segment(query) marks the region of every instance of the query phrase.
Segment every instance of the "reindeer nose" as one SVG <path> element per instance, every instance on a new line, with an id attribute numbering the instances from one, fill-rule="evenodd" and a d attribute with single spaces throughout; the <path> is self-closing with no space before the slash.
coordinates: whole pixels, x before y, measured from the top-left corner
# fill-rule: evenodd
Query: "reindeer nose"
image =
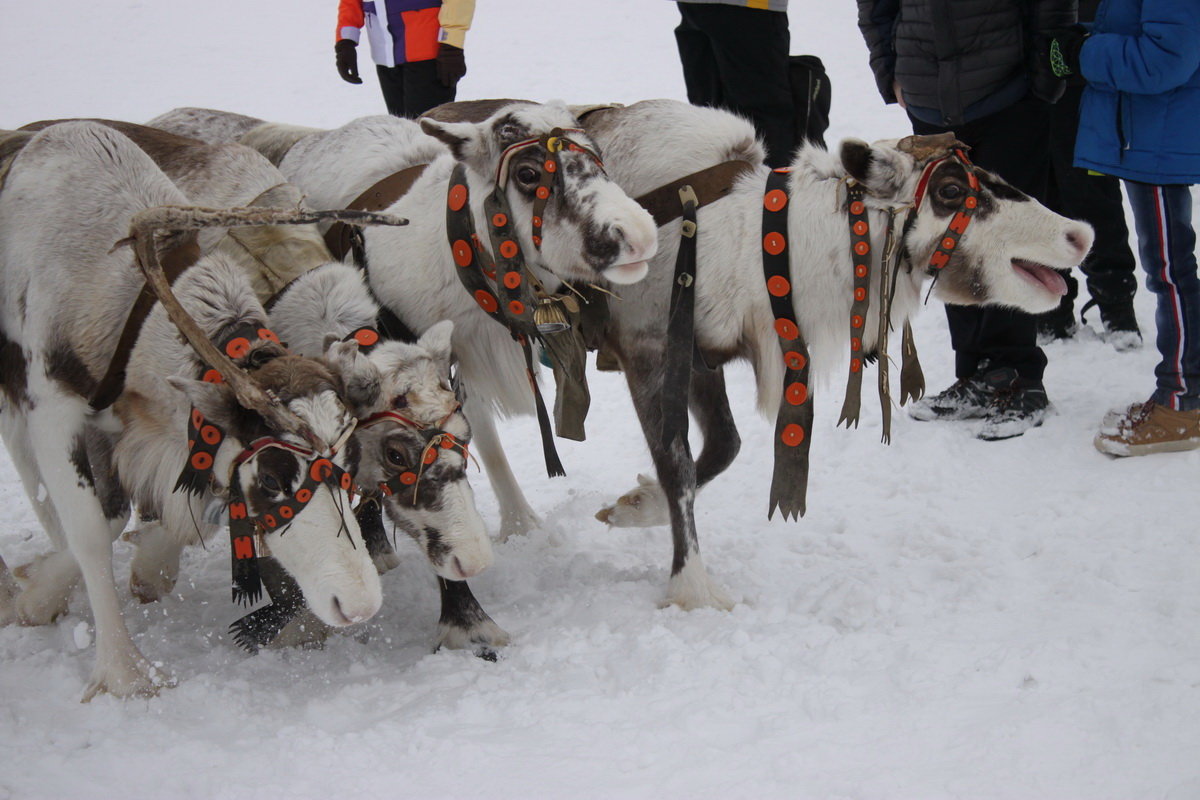
<path id="1" fill-rule="evenodd" d="M 1090 226 L 1085 224 L 1078 224 L 1069 228 L 1065 235 L 1067 242 L 1074 250 L 1079 261 L 1083 260 L 1089 252 L 1094 240 L 1094 232 Z"/>

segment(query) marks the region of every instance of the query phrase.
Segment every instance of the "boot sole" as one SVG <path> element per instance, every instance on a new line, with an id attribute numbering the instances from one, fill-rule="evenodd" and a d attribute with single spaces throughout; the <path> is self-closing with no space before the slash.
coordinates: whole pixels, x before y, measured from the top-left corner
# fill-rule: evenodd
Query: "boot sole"
<path id="1" fill-rule="evenodd" d="M 1094 440 L 1094 445 L 1098 451 L 1116 457 L 1132 457 L 1171 452 L 1183 452 L 1200 449 L 1200 437 L 1139 445 L 1132 445 L 1110 439 L 1101 435 L 1097 435 Z"/>

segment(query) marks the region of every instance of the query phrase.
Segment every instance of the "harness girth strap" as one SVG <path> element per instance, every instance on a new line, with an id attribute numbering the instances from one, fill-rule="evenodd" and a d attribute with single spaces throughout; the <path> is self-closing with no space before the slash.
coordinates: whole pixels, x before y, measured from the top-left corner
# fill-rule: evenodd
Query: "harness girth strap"
<path id="1" fill-rule="evenodd" d="M 878 390 L 882 420 L 881 442 L 890 445 L 891 427 L 890 360 L 888 353 L 889 336 L 891 324 L 891 309 L 895 287 L 896 264 L 893 259 L 896 248 L 896 208 L 887 208 L 888 215 L 885 242 L 880 264 L 880 299 L 878 311 L 877 343 L 878 359 Z"/>
<path id="2" fill-rule="evenodd" d="M 101 411 L 112 405 L 123 390 L 126 372 L 131 354 L 145 321 L 158 299 L 149 285 L 145 284 L 134 301 L 106 372 L 96 387 L 89 402 L 92 410 Z M 176 245 L 160 254 L 160 260 L 168 284 L 173 285 L 180 275 L 199 260 L 201 254 L 196 231 L 181 234 Z"/>
<path id="3" fill-rule="evenodd" d="M 489 225 L 496 264 L 489 274 L 486 256 L 479 243 L 471 213 L 465 167 L 459 162 L 454 167 L 449 184 L 446 223 L 447 235 L 459 279 L 485 313 L 504 326 L 522 346 L 529 380 L 534 397 L 547 472 L 552 477 L 566 475 L 554 445 L 549 415 L 534 374 L 531 341 L 538 335 L 533 321 L 533 294 L 523 273 L 524 263 L 518 243 L 511 230 L 511 215 L 503 191 L 499 188 L 484 202 L 489 214 Z"/>
<path id="4" fill-rule="evenodd" d="M 861 401 L 861 390 L 863 366 L 863 335 L 869 303 L 870 266 L 872 261 L 870 231 L 866 207 L 862 199 L 865 195 L 864 189 L 854 181 L 847 183 L 848 218 L 850 229 L 850 245 L 851 262 L 854 266 L 853 297 L 850 321 L 850 355 L 849 372 L 845 397 L 837 425 L 845 422 L 847 427 L 858 426 Z"/>
<path id="5" fill-rule="evenodd" d="M 348 210 L 382 211 L 388 208 L 407 193 L 427 168 L 427 163 L 409 167 L 389 175 L 374 184 L 347 205 Z M 325 242 L 335 259 L 343 260 L 348 253 L 352 252 L 357 228 L 339 221 L 332 224 L 325 234 Z"/>
<path id="6" fill-rule="evenodd" d="M 777 415 L 774 450 L 774 464 L 768 514 L 769 520 L 778 507 L 785 519 L 796 518 L 805 514 L 812 426 L 814 415 L 810 384 L 810 363 L 808 349 L 795 317 L 787 242 L 788 170 L 771 170 L 767 180 L 762 226 L 763 270 L 785 368 L 783 390 Z"/>
<path id="7" fill-rule="evenodd" d="M 755 170 L 754 165 L 742 160 L 730 160 L 709 167 L 678 179 L 640 196 L 634 200 L 652 215 L 657 226 L 662 227 L 681 216 L 679 193 L 684 186 L 691 186 L 697 198 L 697 209 L 723 198 L 732 190 L 734 181 L 743 172 Z"/>
<path id="8" fill-rule="evenodd" d="M 688 404 L 695 347 L 694 334 L 695 285 L 696 277 L 698 228 L 696 223 L 697 197 L 691 187 L 685 185 L 678 190 L 678 200 L 683 218 L 673 281 L 667 332 L 664 372 L 660 401 L 661 415 L 661 446 L 669 453 L 678 442 L 686 451 L 689 425 Z"/>

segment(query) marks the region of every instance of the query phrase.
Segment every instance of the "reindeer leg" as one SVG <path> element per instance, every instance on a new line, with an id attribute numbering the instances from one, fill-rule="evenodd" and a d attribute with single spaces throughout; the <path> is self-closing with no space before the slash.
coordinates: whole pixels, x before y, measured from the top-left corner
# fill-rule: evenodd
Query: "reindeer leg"
<path id="1" fill-rule="evenodd" d="M 435 650 L 445 647 L 449 649 L 470 649 L 479 657 L 489 661 L 497 661 L 496 648 L 508 645 L 510 641 L 509 634 L 497 625 L 479 604 L 465 581 L 449 581 L 438 576 L 438 582 L 442 603 L 441 615 L 439 621 L 439 633 Z"/>
<path id="2" fill-rule="evenodd" d="M 542 522 L 527 502 L 510 467 L 496 430 L 492 411 L 468 398 L 465 413 L 471 425 L 473 440 L 473 448 L 482 462 L 500 507 L 501 525 L 497 540 L 504 541 L 513 534 L 524 534 L 538 527 Z"/>
<path id="3" fill-rule="evenodd" d="M 20 591 L 4 560 L 0 557 L 0 628 L 8 625 L 16 620 L 15 598 Z"/>
<path id="4" fill-rule="evenodd" d="M 136 546 L 132 562 L 129 584 L 132 595 L 142 603 L 156 602 L 173 591 L 179 574 L 181 555 L 184 545 L 180 537 L 170 532 L 157 520 L 142 519 L 137 530 L 129 532 L 124 538 Z"/>
<path id="5" fill-rule="evenodd" d="M 112 566 L 112 518 L 106 515 L 106 506 L 98 492 L 88 453 L 83 409 L 65 398 L 55 403 L 46 396 L 30 414 L 30 435 L 37 444 L 35 452 L 36 462 L 61 521 L 68 545 L 82 572 L 95 622 L 97 654 L 92 676 L 83 699 L 90 700 L 97 692 L 108 692 L 118 696 L 153 695 L 166 681 L 166 676 L 152 666 L 136 648 L 125 625 L 117 595 Z"/>
<path id="6" fill-rule="evenodd" d="M 382 507 L 378 501 L 369 498 L 358 505 L 355 516 L 360 528 L 361 535 L 378 573 L 382 575 L 400 565 L 400 560 L 392 546 L 383 523 Z"/>
<path id="7" fill-rule="evenodd" d="M 622 361 L 635 406 L 667 504 L 673 540 L 673 560 L 666 604 L 674 604 L 686 610 L 702 607 L 714 607 L 727 610 L 734 605 L 727 595 L 707 574 L 700 555 L 694 517 L 694 501 L 697 484 L 696 466 L 686 441 L 676 440 L 670 450 L 661 443 L 661 396 L 663 376 L 660 360 L 652 354 L 639 353 Z"/>
<path id="8" fill-rule="evenodd" d="M 740 440 L 726 394 L 723 370 L 693 373 L 689 404 L 690 410 L 696 418 L 703 436 L 703 447 L 695 463 L 697 489 L 702 487 L 726 469 L 740 450 Z M 615 527 L 648 527 L 668 524 L 670 519 L 666 496 L 657 480 L 640 474 L 637 487 L 621 496 L 616 503 L 603 509 L 596 514 L 597 519 Z"/>

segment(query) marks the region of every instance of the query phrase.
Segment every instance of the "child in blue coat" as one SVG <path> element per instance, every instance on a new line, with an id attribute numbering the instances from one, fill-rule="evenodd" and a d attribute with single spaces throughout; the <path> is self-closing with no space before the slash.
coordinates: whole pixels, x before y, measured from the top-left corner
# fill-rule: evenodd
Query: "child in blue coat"
<path id="1" fill-rule="evenodd" d="M 1106 417 L 1094 445 L 1103 452 L 1122 457 L 1200 448 L 1200 278 L 1197 271 L 1190 185 L 1200 182 L 1200 0 L 1103 0 L 1090 30 L 1077 28 L 1055 35 L 1047 50 L 1053 70 L 1059 77 L 1078 72 L 1089 82 L 1083 96 L 1075 152 L 1076 166 L 1123 178 L 1134 216 L 1142 265 L 1147 275 L 1147 287 L 1157 295 L 1157 346 L 1163 359 L 1156 368 L 1157 386 L 1148 400 Z"/>

